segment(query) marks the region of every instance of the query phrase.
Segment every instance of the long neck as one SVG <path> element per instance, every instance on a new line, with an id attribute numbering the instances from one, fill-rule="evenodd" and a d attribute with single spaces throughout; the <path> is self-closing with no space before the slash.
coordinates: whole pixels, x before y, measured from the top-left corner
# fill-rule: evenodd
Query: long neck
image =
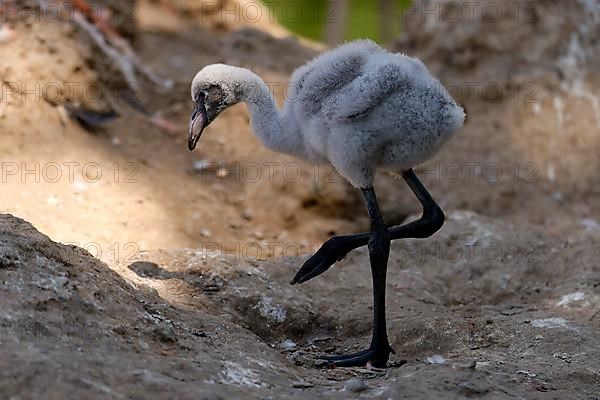
<path id="1" fill-rule="evenodd" d="M 240 83 L 241 94 L 241 100 L 247 103 L 251 116 L 251 123 L 256 136 L 265 146 L 275 151 L 293 155 L 302 156 L 304 152 L 304 148 L 302 137 L 298 132 L 294 132 L 288 124 L 286 124 L 281 112 L 277 108 L 272 94 L 262 79 L 247 69 L 243 79 Z"/>

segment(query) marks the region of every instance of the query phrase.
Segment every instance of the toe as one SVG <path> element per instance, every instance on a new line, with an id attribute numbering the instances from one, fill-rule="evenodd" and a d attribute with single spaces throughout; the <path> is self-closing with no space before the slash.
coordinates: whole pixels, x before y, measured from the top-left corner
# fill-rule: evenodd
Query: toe
<path id="1" fill-rule="evenodd" d="M 321 359 L 329 361 L 334 361 L 341 360 L 358 357 L 364 355 L 370 351 L 371 350 L 367 349 L 359 352 L 347 355 L 322 356 L 318 358 Z"/>
<path id="2" fill-rule="evenodd" d="M 328 366 L 343 367 L 361 367 L 366 366 L 369 361 L 373 358 L 373 352 L 369 350 L 364 353 L 365 354 L 355 355 L 351 357 L 346 357 L 339 359 L 330 361 Z"/>

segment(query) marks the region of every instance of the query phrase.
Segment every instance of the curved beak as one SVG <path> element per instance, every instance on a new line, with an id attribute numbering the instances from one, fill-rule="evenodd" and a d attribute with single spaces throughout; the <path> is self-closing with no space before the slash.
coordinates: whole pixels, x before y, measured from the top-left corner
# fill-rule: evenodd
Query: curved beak
<path id="1" fill-rule="evenodd" d="M 194 150 L 201 136 L 203 131 L 208 124 L 207 112 L 203 100 L 199 100 L 195 105 L 190 121 L 188 143 L 188 147 L 190 151 Z"/>

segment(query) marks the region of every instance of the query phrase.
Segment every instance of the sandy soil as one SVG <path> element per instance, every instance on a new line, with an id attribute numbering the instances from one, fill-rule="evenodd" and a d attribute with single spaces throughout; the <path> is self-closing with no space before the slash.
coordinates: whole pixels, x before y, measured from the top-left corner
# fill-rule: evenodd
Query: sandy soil
<path id="1" fill-rule="evenodd" d="M 219 34 L 207 31 L 195 20 L 183 20 L 175 14 L 161 18 L 169 10 L 149 8 L 140 10 L 140 25 L 148 29 L 138 38 L 140 55 L 156 72 L 174 80 L 174 89 L 168 93 L 142 81 L 139 94 L 150 111 L 158 111 L 178 125 L 180 135 L 170 136 L 133 112 L 117 93 L 103 91 L 98 97 L 98 88 L 123 86 L 117 73 L 94 67 L 103 64 L 103 57 L 68 24 L 46 23 L 16 26 L 17 39 L 2 45 L 3 55 L 0 68 L 4 81 L 17 84 L 21 93 L 39 87 L 39 94 L 22 95 L 11 88 L 4 91 L 7 101 L 2 103 L 3 148 L 3 189 L 0 200 L 3 209 L 30 221 L 57 240 L 101 249 L 104 256 L 113 244 L 122 251 L 129 243 L 140 249 L 200 247 L 203 242 L 220 243 L 223 248 L 231 248 L 250 237 L 301 242 L 304 248 L 313 247 L 333 231 L 353 229 L 349 213 L 339 212 L 326 215 L 344 200 L 328 200 L 327 193 L 347 190 L 343 184 L 326 186 L 318 184 L 317 171 L 290 158 L 278 155 L 261 148 L 249 129 L 245 110 L 241 105 L 230 111 L 209 129 L 200 150 L 192 155 L 185 149 L 185 135 L 189 112 L 189 82 L 197 70 L 209 62 L 225 60 L 257 68 L 281 92 L 292 69 L 316 53 L 291 39 L 277 40 L 262 32 L 245 30 Z M 113 102 L 123 117 L 105 130 L 91 134 L 61 113 L 60 101 L 79 102 L 93 109 L 105 109 Z M 215 170 L 194 171 L 194 162 L 213 162 L 228 173 L 226 180 L 218 177 Z M 273 198 L 278 198 L 269 208 L 258 206 Z M 307 218 L 320 210 L 322 218 Z M 277 59 L 270 57 L 271 52 L 282 53 Z M 164 49 L 158 58 L 155 53 L 156 48 Z"/>
<path id="2" fill-rule="evenodd" d="M 190 109 L 189 82 L 199 67 L 216 61 L 248 66 L 265 78 L 280 102 L 285 97 L 285 84 L 294 68 L 316 54 L 321 47 L 286 37 L 281 28 L 267 23 L 230 23 L 214 10 L 207 16 L 199 12 L 200 2 L 139 2 L 135 22 L 121 30 L 132 38 L 138 56 L 161 77 L 172 80 L 173 88 L 167 91 L 141 79 L 137 94 L 150 113 L 159 113 L 177 126 L 178 135 L 160 129 L 115 91 L 125 83 L 86 36 L 69 22 L 10 18 L 15 37 L 0 42 L 0 125 L 2 129 L 0 211 L 26 220 L 57 243 L 52 242 L 24 222 L 7 215 L 0 216 L 1 358 L 0 392 L 15 398 L 49 397 L 116 398 L 313 398 L 319 394 L 334 398 L 597 398 L 600 385 L 598 354 L 600 203 L 597 177 L 600 128 L 597 31 L 588 1 L 572 6 L 536 2 L 535 24 L 510 17 L 491 21 L 477 16 L 457 24 L 440 17 L 431 25 L 416 12 L 407 20 L 407 34 L 389 47 L 419 56 L 454 92 L 470 114 L 466 128 L 434 159 L 418 171 L 449 216 L 447 225 L 432 240 L 395 243 L 391 255 L 388 299 L 390 339 L 396 352 L 386 372 L 363 369 L 322 369 L 316 355 L 358 350 L 369 341 L 371 297 L 366 251 L 356 251 L 320 279 L 298 288 L 286 284 L 308 255 L 329 236 L 368 228 L 359 195 L 328 168 L 314 167 L 262 148 L 251 134 L 245 106 L 235 106 L 208 128 L 196 153 L 186 151 L 186 129 Z M 383 175 L 376 182 L 388 224 L 399 223 L 420 210 L 403 183 Z M 64 104 L 77 103 L 95 110 L 115 109 L 121 118 L 92 133 L 66 115 Z M 500 88 L 500 99 L 479 89 L 491 86 Z M 472 93 L 466 89 L 468 81 L 481 84 Z"/>

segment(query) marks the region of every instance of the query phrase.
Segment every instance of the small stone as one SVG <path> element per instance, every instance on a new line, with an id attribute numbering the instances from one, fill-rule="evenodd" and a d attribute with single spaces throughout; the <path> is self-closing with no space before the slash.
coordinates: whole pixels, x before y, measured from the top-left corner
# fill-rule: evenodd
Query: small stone
<path id="1" fill-rule="evenodd" d="M 560 192 L 553 192 L 551 196 L 554 201 L 558 202 L 562 202 L 563 200 L 563 194 Z"/>
<path id="2" fill-rule="evenodd" d="M 568 328 L 569 324 L 567 320 L 561 317 L 553 317 L 555 318 L 537 319 L 530 322 L 533 327 L 538 328 L 544 328 L 548 329 L 555 328 Z"/>
<path id="3" fill-rule="evenodd" d="M 208 229 L 204 229 L 200 231 L 201 236 L 207 237 L 210 237 L 212 234 L 212 232 Z"/>
<path id="4" fill-rule="evenodd" d="M 565 307 L 571 303 L 576 302 L 581 302 L 585 297 L 585 293 L 581 292 L 577 292 L 573 293 L 562 296 L 561 300 L 555 305 L 560 306 L 561 306 Z"/>
<path id="5" fill-rule="evenodd" d="M 427 357 L 426 362 L 430 364 L 444 364 L 446 361 L 444 357 L 440 355 L 432 355 L 434 356 Z"/>
<path id="6" fill-rule="evenodd" d="M 292 350 L 296 348 L 297 346 L 297 344 L 293 341 L 289 339 L 285 339 L 281 344 L 281 348 L 282 348 L 285 350 Z"/>
<path id="7" fill-rule="evenodd" d="M 251 210 L 249 209 L 245 209 L 242 213 L 242 217 L 247 220 L 251 220 L 253 218 L 253 214 Z"/>
<path id="8" fill-rule="evenodd" d="M 298 388 L 302 389 L 306 388 L 310 388 L 314 386 L 313 384 L 308 382 L 302 381 L 297 381 L 292 383 L 292 387 L 294 388 Z"/>
<path id="9" fill-rule="evenodd" d="M 192 168 L 197 171 L 203 171 L 207 170 L 214 169 L 215 165 L 215 163 L 209 160 L 194 160 L 192 163 Z"/>
<path id="10" fill-rule="evenodd" d="M 153 334 L 155 338 L 159 341 L 165 343 L 175 343 L 177 340 L 174 330 L 166 323 L 160 323 L 154 330 Z"/>
<path id="11" fill-rule="evenodd" d="M 75 180 L 73 183 L 73 188 L 76 193 L 79 193 L 87 191 L 88 187 L 88 185 L 84 182 L 80 180 Z"/>
<path id="12" fill-rule="evenodd" d="M 216 175 L 218 178 L 222 179 L 226 178 L 229 174 L 226 168 L 225 168 L 222 167 L 217 170 Z"/>
<path id="13" fill-rule="evenodd" d="M 16 32 L 7 25 L 4 25 L 0 26 L 0 43 L 8 42 L 12 40 L 16 37 Z"/>
<path id="14" fill-rule="evenodd" d="M 62 205 L 62 203 L 58 197 L 53 195 L 51 196 L 49 196 L 46 201 L 47 203 L 48 204 L 52 206 L 57 206 L 57 207 Z"/>
<path id="15" fill-rule="evenodd" d="M 350 392 L 356 393 L 364 391 L 368 389 L 368 385 L 363 381 L 360 379 L 356 378 L 352 378 L 344 382 L 344 390 Z"/>
<path id="16" fill-rule="evenodd" d="M 585 227 L 587 230 L 594 231 L 600 231 L 600 223 L 594 219 L 590 218 L 585 218 L 580 221 L 581 225 Z"/>

